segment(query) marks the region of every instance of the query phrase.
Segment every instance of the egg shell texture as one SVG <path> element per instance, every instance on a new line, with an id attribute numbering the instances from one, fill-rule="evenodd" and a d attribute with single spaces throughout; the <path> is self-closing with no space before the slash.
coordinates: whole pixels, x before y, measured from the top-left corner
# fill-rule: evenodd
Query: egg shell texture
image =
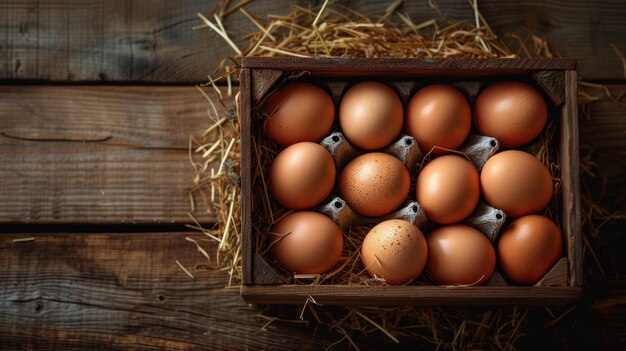
<path id="1" fill-rule="evenodd" d="M 471 227 L 460 224 L 454 224 L 437 228 L 427 235 L 428 253 L 428 258 L 426 266 L 426 275 L 438 284 L 445 285 L 481 285 L 487 282 L 493 273 L 496 262 L 495 250 L 487 238 L 479 231 Z"/>
<path id="2" fill-rule="evenodd" d="M 516 282 L 524 284 L 533 284 L 538 282 L 554 265 L 562 255 L 563 239 L 560 231 L 554 222 L 544 216 L 536 215 L 527 215 L 512 222 L 503 232 L 498 243 L 498 258 L 499 264 L 506 276 Z"/>
<path id="3" fill-rule="evenodd" d="M 503 81 L 491 85 L 480 93 L 474 105 L 474 123 L 479 133 L 485 135 L 495 137 L 503 147 L 514 147 L 524 145 L 538 136 L 546 124 L 548 111 L 546 103 L 542 95 L 530 85 L 517 81 Z"/>
<path id="4" fill-rule="evenodd" d="M 364 265 L 370 275 L 385 279 L 388 284 L 399 285 L 407 283 L 415 279 L 421 274 L 426 263 L 428 251 L 426 241 L 421 231 L 414 224 L 403 220 L 395 219 L 381 222 L 369 231 L 362 244 L 361 255 Z"/>
<path id="5" fill-rule="evenodd" d="M 468 135 L 470 130 L 472 121 L 470 105 L 463 94 L 453 87 L 445 84 L 433 84 L 420 89 L 411 99 L 407 107 L 406 120 L 406 129 L 417 141 L 420 148 L 426 153 L 431 151 L 435 154 L 442 154 L 448 151 L 439 148 L 455 149 L 461 145 Z M 440 147 L 433 149 L 434 145 Z"/>
<path id="6" fill-rule="evenodd" d="M 269 177 L 270 190 L 274 198 L 283 205 L 292 209 L 308 209 L 320 204 L 332 191 L 336 175 L 336 170 L 333 158 L 325 148 L 318 144 L 307 142 L 292 145 L 282 151 L 274 160 L 270 168 Z"/>
<path id="7" fill-rule="evenodd" d="M 305 141 L 318 142 L 330 133 L 334 121 L 335 109 L 332 99 L 323 89 L 314 85 L 305 83 L 289 83 L 279 89 L 269 97 L 263 107 L 263 111 L 267 118 L 265 122 L 265 133 L 270 139 L 279 145 L 286 147 L 296 143 Z"/>
<path id="8" fill-rule="evenodd" d="M 336 265 L 341 255 L 343 248 L 343 236 L 338 226 L 329 218 L 319 213 L 311 211 L 300 211 L 289 214 L 276 223 L 271 229 L 269 239 L 274 243 L 270 250 L 273 256 L 281 267 L 290 273 L 303 274 L 320 274 L 326 272 Z"/>
<path id="9" fill-rule="evenodd" d="M 508 150 L 492 156 L 485 164 L 481 172 L 481 185 L 483 196 L 490 205 L 505 212 L 509 217 L 516 217 L 540 211 L 548 205 L 553 195 L 553 186 L 552 177 L 547 167 L 531 154 L 517 150 Z"/>
<path id="10" fill-rule="evenodd" d="M 364 216 L 376 217 L 388 214 L 399 207 L 407 198 L 410 188 L 410 176 L 408 170 L 401 161 L 394 157 L 384 153 L 374 152 L 359 156 L 346 165 L 340 175 L 338 186 L 341 196 L 352 210 Z"/>
<path id="11" fill-rule="evenodd" d="M 376 150 L 387 146 L 398 137 L 403 125 L 403 109 L 401 101 L 393 89 L 383 83 L 372 81 L 357 83 L 348 89 L 342 98 L 340 103 L 339 120 L 342 131 L 350 143 L 365 150 Z"/>
<path id="12" fill-rule="evenodd" d="M 433 221 L 442 224 L 456 223 L 470 215 L 477 205 L 480 197 L 479 175 L 474 165 L 463 157 L 455 155 L 443 155 L 429 162 L 421 171 L 417 179 L 416 196 L 417 201 L 423 208 L 428 218 Z"/>

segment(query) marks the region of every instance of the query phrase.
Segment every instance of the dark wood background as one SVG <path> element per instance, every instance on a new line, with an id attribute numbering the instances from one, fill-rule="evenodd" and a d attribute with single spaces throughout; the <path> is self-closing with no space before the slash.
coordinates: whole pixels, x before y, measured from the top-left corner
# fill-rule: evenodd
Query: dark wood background
<path id="1" fill-rule="evenodd" d="M 182 190 L 191 184 L 192 170 L 187 158 L 189 135 L 207 128 L 206 102 L 192 84 L 206 81 L 206 75 L 221 57 L 231 53 L 220 37 L 206 30 L 191 31 L 199 22 L 195 12 L 208 12 L 216 1 L 200 0 L 155 1 L 93 0 L 0 0 L 0 349 L 269 349 L 300 350 L 324 348 L 342 336 L 310 325 L 288 323 L 261 329 L 267 321 L 258 316 L 258 310 L 245 304 L 236 289 L 224 289 L 228 277 L 222 272 L 198 271 L 193 281 L 174 264 L 177 259 L 189 268 L 205 260 L 184 237 L 202 239 L 198 233 L 185 229 L 190 202 Z M 581 142 L 584 153 L 593 147 L 596 166 L 582 177 L 594 199 L 622 219 L 606 223 L 592 244 L 602 254 L 598 259 L 603 271 L 589 258 L 585 295 L 576 315 L 580 320 L 569 347 L 595 346 L 599 349 L 617 349 L 626 344 L 626 301 L 624 217 L 626 130 L 626 105 L 613 102 L 600 90 L 591 90 L 602 99 L 591 105 L 591 119 L 581 119 Z M 626 2 L 621 1 L 511 0 L 478 1 L 482 13 L 496 33 L 534 33 L 547 39 L 561 55 L 578 59 L 580 76 L 587 81 L 605 84 L 617 96 L 626 91 L 626 71 L 616 51 L 626 52 Z M 439 0 L 439 8 L 451 18 L 473 20 L 473 11 L 465 0 Z M 406 1 L 402 7 L 417 23 L 438 16 L 425 1 Z M 289 10 L 282 1 L 256 1 L 245 7 L 251 14 L 285 13 Z M 367 15 L 383 15 L 388 1 L 341 1 Z M 236 35 L 254 28 L 238 13 L 227 18 L 226 25 Z M 382 336 L 373 334 L 364 347 L 381 345 Z M 12 242 L 23 237 L 35 237 L 33 242 Z M 212 223 L 213 217 L 198 215 L 203 222 Z M 551 329 L 540 337 L 551 338 Z"/>

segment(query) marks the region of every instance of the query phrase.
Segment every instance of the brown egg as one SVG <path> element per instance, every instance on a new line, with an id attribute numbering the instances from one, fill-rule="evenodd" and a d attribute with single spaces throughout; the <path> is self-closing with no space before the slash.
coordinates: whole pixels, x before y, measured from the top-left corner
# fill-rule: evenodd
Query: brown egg
<path id="1" fill-rule="evenodd" d="M 427 244 L 422 232 L 414 225 L 407 221 L 395 219 L 382 222 L 371 229 L 362 243 L 361 255 L 365 268 L 371 276 L 385 279 L 387 284 L 396 285 L 405 284 L 418 277 L 422 272 L 426 263 L 427 255 Z"/>
<path id="2" fill-rule="evenodd" d="M 408 170 L 401 161 L 391 155 L 376 152 L 362 155 L 356 158 L 346 165 L 340 175 L 338 186 L 341 196 L 352 210 L 364 216 L 376 217 L 388 214 L 399 207 L 407 198 L 410 188 L 410 176 Z"/>
<path id="3" fill-rule="evenodd" d="M 385 84 L 372 81 L 367 81 L 352 86 L 344 95 L 340 103 L 339 120 L 342 131 L 350 143 L 360 148 L 368 150 L 375 150 L 385 147 L 398 137 L 403 125 L 403 109 L 401 101 L 395 92 Z"/>
<path id="4" fill-rule="evenodd" d="M 281 267 L 289 272 L 299 274 L 320 274 L 328 271 L 339 261 L 343 248 L 343 236 L 338 226 L 329 218 L 319 213 L 311 211 L 300 211 L 289 214 L 276 223 L 271 229 L 269 240 L 274 243 L 270 249 L 273 256 Z"/>
<path id="5" fill-rule="evenodd" d="M 265 133 L 271 140 L 280 145 L 286 147 L 298 142 L 308 141 L 317 143 L 330 133 L 334 119 L 335 109 L 331 97 L 323 90 L 315 85 L 303 83 L 291 83 L 285 85 L 271 95 L 263 107 L 263 112 L 268 116 L 265 125 Z"/>
<path id="6" fill-rule="evenodd" d="M 475 166 L 463 157 L 455 155 L 443 155 L 429 162 L 421 171 L 417 179 L 416 196 L 417 201 L 423 208 L 428 218 L 433 221 L 442 224 L 448 224 L 458 222 L 464 219 L 473 211 L 477 204 L 480 196 L 479 176 Z"/>
<path id="7" fill-rule="evenodd" d="M 545 217 L 538 215 L 529 215 L 520 218 L 511 223 L 501 235 L 498 244 L 498 261 L 506 276 L 519 283 L 526 284 L 533 284 L 538 282 L 554 265 L 562 255 L 562 235 L 555 223 Z"/>
<path id="8" fill-rule="evenodd" d="M 495 137 L 503 147 L 516 147 L 527 143 L 539 135 L 547 122 L 547 107 L 544 99 L 540 93 L 528 84 L 515 81 L 504 81 L 490 85 L 479 94 L 474 105 L 474 123 L 479 133 L 485 135 Z"/>
<path id="9" fill-rule="evenodd" d="M 471 111 L 469 103 L 463 95 L 456 88 L 443 84 L 435 84 L 424 87 L 411 98 L 407 108 L 406 119 L 406 129 L 417 141 L 420 148 L 427 153 L 431 151 L 435 154 L 442 154 L 448 151 L 432 147 L 437 146 L 441 148 L 455 149 L 461 145 L 468 135 L 471 127 Z"/>
<path id="10" fill-rule="evenodd" d="M 272 195 L 281 204 L 292 209 L 306 209 L 311 208 L 319 204 L 329 195 L 333 188 L 336 175 L 334 160 L 328 151 L 321 145 L 309 142 L 304 142 L 291 145 L 282 151 L 273 161 L 269 173 L 269 183 Z"/>
<path id="11" fill-rule="evenodd" d="M 515 150 L 508 150 L 497 154 L 488 159 L 481 172 L 481 184 L 483 196 L 490 205 L 505 212 L 507 216 L 516 217 L 539 211 L 547 206 L 553 194 L 553 188 L 552 177 L 546 166 L 541 163 L 537 158 L 526 152 Z"/>
<path id="12" fill-rule="evenodd" d="M 426 275 L 438 284 L 445 285 L 481 285 L 487 282 L 495 270 L 496 257 L 494 248 L 484 234 L 473 228 L 462 224 L 455 224 L 440 227 L 431 232 L 427 237 L 428 253 L 428 258 L 426 266 Z"/>

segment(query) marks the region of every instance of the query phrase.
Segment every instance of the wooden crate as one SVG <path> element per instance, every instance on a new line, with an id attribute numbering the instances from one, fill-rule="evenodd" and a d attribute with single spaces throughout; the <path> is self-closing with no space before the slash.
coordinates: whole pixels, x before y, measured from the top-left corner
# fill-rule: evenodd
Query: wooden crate
<path id="1" fill-rule="evenodd" d="M 582 278 L 579 181 L 578 177 L 579 153 L 577 106 L 577 78 L 575 60 L 565 59 L 419 59 L 279 58 L 244 58 L 240 77 L 241 83 L 242 192 L 243 274 L 242 296 L 249 303 L 293 304 L 304 303 L 309 296 L 323 304 L 395 305 L 399 304 L 484 305 L 508 304 L 531 305 L 559 304 L 574 300 L 580 295 Z M 557 145 L 561 170 L 561 193 L 554 201 L 559 202 L 561 227 L 564 237 L 565 255 L 541 281 L 533 286 L 509 285 L 501 279 L 492 279 L 488 285 L 459 287 L 414 285 L 400 286 L 322 285 L 282 284 L 277 272 L 266 258 L 256 252 L 257 233 L 252 230 L 254 201 L 252 194 L 252 168 L 256 161 L 251 141 L 255 128 L 259 128 L 260 119 L 255 113 L 259 101 L 283 82 L 301 77 L 320 82 L 341 82 L 363 79 L 382 79 L 394 85 L 405 105 L 413 90 L 412 82 L 424 82 L 441 81 L 460 85 L 470 100 L 475 97 L 484 82 L 506 78 L 526 80 L 535 85 L 548 98 L 551 118 L 555 118 L 559 131 Z M 341 93 L 341 83 L 328 85 L 336 102 Z"/>

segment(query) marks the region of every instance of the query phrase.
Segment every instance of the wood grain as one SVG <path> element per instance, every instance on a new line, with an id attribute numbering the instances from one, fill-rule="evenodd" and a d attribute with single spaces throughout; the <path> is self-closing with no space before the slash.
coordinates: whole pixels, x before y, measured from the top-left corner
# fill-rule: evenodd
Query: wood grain
<path id="1" fill-rule="evenodd" d="M 621 103 L 617 103 L 607 96 L 604 90 L 596 89 L 586 89 L 590 94 L 599 100 L 590 104 L 590 116 L 580 116 L 581 128 L 580 136 L 582 144 L 593 144 L 602 151 L 617 154 L 626 147 L 626 138 L 624 134 L 626 130 L 626 104 L 623 97 Z M 626 96 L 626 84 L 609 84 L 606 89 L 615 97 Z M 602 156 L 601 152 L 598 156 Z"/>
<path id="2" fill-rule="evenodd" d="M 592 166 L 588 161 L 582 162 L 585 167 L 592 167 L 583 173 L 586 185 L 595 202 L 600 204 L 611 213 L 620 214 L 622 224 L 626 215 L 626 188 L 623 184 L 626 177 L 626 161 L 624 154 L 626 147 L 626 105 L 623 98 L 619 104 L 610 99 L 603 90 L 595 89 L 585 89 L 600 100 L 589 105 L 590 115 L 582 114 L 580 118 L 580 132 L 581 156 L 592 150 L 593 155 Z M 609 91 L 616 97 L 626 93 L 626 84 L 614 84 L 608 86 Z M 610 229 L 607 234 L 611 233 Z"/>
<path id="3" fill-rule="evenodd" d="M 242 69 L 240 73 L 241 90 L 240 92 L 241 106 L 240 110 L 241 118 L 241 158 L 242 200 L 241 223 L 241 229 L 242 233 L 250 233 L 252 226 L 252 202 L 253 200 L 251 186 L 251 182 L 244 186 L 244 182 L 252 179 L 252 121 L 251 108 L 252 110 L 252 91 L 250 69 Z M 242 252 L 247 253 L 242 256 L 242 283 L 247 284 L 252 283 L 253 263 L 251 254 L 247 254 L 253 252 L 254 242 L 253 238 L 249 235 L 242 235 Z"/>
<path id="4" fill-rule="evenodd" d="M 192 30 L 202 23 L 197 12 L 208 13 L 217 1 L 195 0 L 161 1 L 119 0 L 108 1 L 94 0 L 89 1 L 63 0 L 3 0 L 0 4 L 2 22 L 0 34 L 0 79 L 98 82 L 102 81 L 147 82 L 203 82 L 220 59 L 235 53 L 218 35 L 208 30 Z M 225 26 L 237 35 L 255 28 L 241 13 L 226 20 Z M 265 13 L 269 8 L 275 13 L 286 13 L 289 7 L 278 3 L 253 2 L 246 8 L 252 13 Z M 307 1 L 299 1 L 302 6 Z"/>
<path id="5" fill-rule="evenodd" d="M 534 80 L 543 90 L 555 106 L 558 106 L 565 102 L 565 85 L 566 87 L 565 78 L 565 73 L 561 71 L 539 71 L 532 74 Z"/>
<path id="6" fill-rule="evenodd" d="M 193 87 L 152 87 L 0 86 L 0 163 L 4 165 L 0 169 L 0 222 L 25 223 L 187 223 L 190 200 L 183 190 L 191 185 L 193 170 L 188 158 L 189 137 L 193 133 L 198 134 L 211 124 L 207 112 L 208 104 Z M 200 208 L 197 215 L 204 222 L 214 221 L 211 216 L 203 215 Z"/>
<path id="7" fill-rule="evenodd" d="M 540 281 L 535 284 L 535 286 L 568 286 L 569 282 L 568 275 L 569 269 L 568 258 L 560 258 L 557 262 L 545 275 Z"/>
<path id="8" fill-rule="evenodd" d="M 272 325 L 262 330 L 267 320 L 257 317 L 259 311 L 243 303 L 237 288 L 226 289 L 228 274 L 217 271 L 194 271 L 194 265 L 208 263 L 192 243 L 185 240 L 186 235 L 199 241 L 206 250 L 211 251 L 216 247 L 198 233 L 179 233 L 49 234 L 26 233 L 22 234 L 3 234 L 0 239 L 0 312 L 0 344 L 4 350 L 30 349 L 166 350 L 233 350 L 277 348 L 283 350 L 317 349 L 340 338 L 319 329 L 315 338 L 311 338 L 314 330 L 296 324 Z M 196 275 L 192 280 L 175 264 L 176 259 Z M 34 237 L 36 241 L 13 243 L 13 238 Z"/>
<path id="9" fill-rule="evenodd" d="M 464 287 L 426 286 L 357 286 L 320 285 L 313 286 L 291 285 L 251 285 L 242 287 L 242 295 L 248 303 L 297 304 L 303 304 L 310 295 L 319 303 L 333 305 L 444 305 L 448 306 L 459 305 L 481 305 L 485 306 L 500 305 L 544 305 L 564 304 L 578 299 L 582 290 L 578 287 L 571 287 L 553 286 L 549 287 L 537 286 L 530 287 L 510 286 L 486 286 Z"/>
<path id="10" fill-rule="evenodd" d="M 579 134 L 577 74 L 575 70 L 567 70 L 565 74 L 565 102 L 561 109 L 560 124 L 559 154 L 561 166 L 564 171 L 561 174 L 562 200 L 563 207 L 562 214 L 562 229 L 566 237 L 567 257 L 570 264 L 569 279 L 570 285 L 580 287 L 582 283 L 582 253 L 581 238 L 582 234 L 581 227 L 581 195 L 579 175 L 579 161 L 580 149 Z"/>
<path id="11" fill-rule="evenodd" d="M 523 74 L 543 70 L 572 70 L 576 68 L 576 59 L 547 59 L 543 58 L 521 59 L 427 59 L 405 58 L 310 58 L 288 57 L 244 57 L 242 61 L 242 67 L 254 69 L 264 69 L 305 71 L 325 76 L 330 74 L 335 75 L 340 74 L 373 75 L 380 74 L 387 75 L 420 76 L 444 75 L 455 77 L 474 76 Z"/>
<path id="12" fill-rule="evenodd" d="M 192 31 L 192 27 L 201 24 L 196 12 L 208 13 L 216 1 L 189 0 L 147 2 L 138 0 L 130 1 L 3 0 L 0 4 L 0 79 L 23 80 L 49 80 L 61 82 L 94 81 L 195 82 L 203 81 L 220 59 L 235 52 L 215 34 L 207 30 Z M 623 34 L 623 19 L 626 15 L 626 2 L 614 2 L 572 6 L 568 0 L 534 0 L 521 2 L 514 0 L 486 0 L 479 2 L 479 9 L 491 27 L 503 38 L 508 31 L 525 36 L 529 31 L 545 39 L 563 56 L 579 59 L 579 74 L 585 79 L 624 79 L 624 71 L 612 45 L 622 52 L 626 51 L 626 38 Z M 438 11 L 430 7 L 427 1 L 406 1 L 398 10 L 408 14 L 416 24 L 439 16 Z M 438 0 L 438 6 L 449 18 L 474 21 L 474 11 L 466 1 Z M 350 1 L 345 0 L 339 2 L 370 16 L 382 16 L 388 6 L 389 2 L 372 0 Z M 251 14 L 264 17 L 268 14 L 286 14 L 290 9 L 282 2 L 254 1 L 245 7 Z M 255 28 L 241 13 L 235 13 L 227 18 L 225 25 L 234 39 Z M 291 3 L 307 6 L 310 1 L 298 0 Z"/>

